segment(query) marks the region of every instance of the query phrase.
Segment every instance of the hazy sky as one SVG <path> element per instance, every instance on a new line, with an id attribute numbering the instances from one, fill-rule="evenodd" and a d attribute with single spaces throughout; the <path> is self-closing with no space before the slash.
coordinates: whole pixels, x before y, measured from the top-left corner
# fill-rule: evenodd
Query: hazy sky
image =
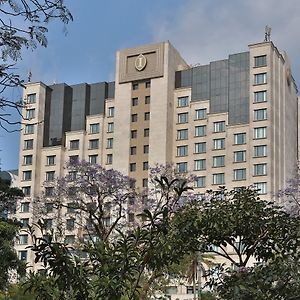
<path id="1" fill-rule="evenodd" d="M 300 21 L 300 0 L 294 0 L 150 0 L 111 0 L 107 1 L 95 0 L 70 0 L 66 1 L 74 17 L 73 23 L 67 25 L 67 35 L 61 23 L 50 23 L 48 38 L 49 44 L 47 48 L 39 48 L 33 52 L 24 50 L 23 61 L 18 65 L 20 73 L 25 76 L 29 68 L 32 72 L 32 81 L 42 81 L 47 84 L 63 82 L 70 84 L 85 82 L 89 83 L 114 80 L 115 66 L 115 52 L 119 49 L 168 40 L 178 49 L 184 59 L 190 64 L 206 64 L 211 61 L 225 58 L 232 53 L 247 51 L 248 44 L 263 41 L 265 24 L 272 28 L 271 39 L 278 48 L 287 52 L 292 66 L 293 77 L 300 88 L 300 39 L 299 35 Z M 0 154 L 2 171 L 18 167 L 19 133 L 7 134 L 0 128 Z M 13 98 L 21 97 L 22 93 L 19 89 L 13 89 L 8 95 Z"/>

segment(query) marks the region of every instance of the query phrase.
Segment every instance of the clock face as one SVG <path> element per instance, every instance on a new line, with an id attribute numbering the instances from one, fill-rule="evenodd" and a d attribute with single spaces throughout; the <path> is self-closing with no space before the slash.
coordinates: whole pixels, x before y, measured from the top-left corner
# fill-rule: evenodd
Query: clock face
<path id="1" fill-rule="evenodd" d="M 136 58 L 135 63 L 135 68 L 139 71 L 141 71 L 146 67 L 147 61 L 146 57 L 142 54 L 141 54 Z"/>

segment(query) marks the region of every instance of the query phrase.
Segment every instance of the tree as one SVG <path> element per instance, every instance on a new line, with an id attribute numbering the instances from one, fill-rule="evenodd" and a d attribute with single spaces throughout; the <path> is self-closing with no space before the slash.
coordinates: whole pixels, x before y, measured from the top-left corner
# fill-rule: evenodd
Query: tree
<path id="1" fill-rule="evenodd" d="M 0 65 L 0 127 L 5 130 L 9 131 L 13 125 L 21 124 L 18 120 L 12 119 L 12 110 L 16 110 L 21 116 L 20 111 L 24 105 L 23 101 L 18 101 L 4 97 L 3 93 L 8 88 L 18 87 L 23 86 L 24 82 L 16 72 L 15 63 L 21 59 L 21 54 L 24 48 L 29 49 L 34 49 L 39 45 L 46 47 L 47 43 L 46 32 L 47 34 L 47 25 L 51 20 L 58 19 L 65 24 L 72 20 L 72 16 L 62 0 L 12 0 L 8 1 L 1 1 L 0 6 L 0 48 L 2 60 L 3 61 Z"/>

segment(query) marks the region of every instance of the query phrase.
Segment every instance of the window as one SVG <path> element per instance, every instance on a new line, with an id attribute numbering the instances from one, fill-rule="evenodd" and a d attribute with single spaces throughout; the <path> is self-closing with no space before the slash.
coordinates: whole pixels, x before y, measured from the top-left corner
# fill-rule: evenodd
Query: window
<path id="1" fill-rule="evenodd" d="M 257 103 L 266 102 L 267 100 L 267 91 L 263 90 L 265 91 L 259 91 L 254 93 L 254 102 Z"/>
<path id="2" fill-rule="evenodd" d="M 133 82 L 132 85 L 132 90 L 137 90 L 139 86 L 140 85 L 136 82 Z"/>
<path id="3" fill-rule="evenodd" d="M 132 106 L 137 106 L 138 104 L 138 98 L 132 98 Z"/>
<path id="4" fill-rule="evenodd" d="M 195 137 L 201 137 L 206 135 L 206 125 L 203 125 L 199 126 L 195 126 Z"/>
<path id="5" fill-rule="evenodd" d="M 165 294 L 168 295 L 176 295 L 178 292 L 178 290 L 176 286 L 168 286 L 165 291 Z"/>
<path id="6" fill-rule="evenodd" d="M 213 149 L 217 150 L 224 149 L 225 147 L 225 139 L 223 138 L 219 139 L 215 139 L 213 140 L 214 146 L 213 144 Z"/>
<path id="7" fill-rule="evenodd" d="M 188 154 L 188 146 L 186 145 L 182 146 L 178 146 L 177 149 L 177 156 L 187 156 Z"/>
<path id="8" fill-rule="evenodd" d="M 113 117 L 114 115 L 114 107 L 109 107 L 108 110 L 108 117 Z"/>
<path id="9" fill-rule="evenodd" d="M 177 170 L 179 173 L 183 173 L 187 172 L 187 162 L 180 162 L 182 163 L 177 163 Z"/>
<path id="10" fill-rule="evenodd" d="M 75 235 L 66 235 L 65 237 L 65 241 L 63 241 L 67 244 L 74 244 L 75 242 Z"/>
<path id="11" fill-rule="evenodd" d="M 113 159 L 113 155 L 111 154 L 107 154 L 106 164 L 107 163 L 108 164 L 112 164 Z"/>
<path id="12" fill-rule="evenodd" d="M 99 123 L 94 123 L 89 125 L 91 126 L 90 127 L 89 131 L 92 135 L 93 134 L 99 133 L 99 129 L 100 129 Z"/>
<path id="13" fill-rule="evenodd" d="M 132 114 L 131 117 L 131 122 L 137 122 L 138 118 L 138 115 L 136 114 Z"/>
<path id="14" fill-rule="evenodd" d="M 254 157 L 263 157 L 267 155 L 267 146 L 265 145 L 261 145 L 259 146 L 254 146 Z"/>
<path id="15" fill-rule="evenodd" d="M 253 75 L 255 76 L 254 79 L 254 83 L 258 85 L 259 84 L 266 84 L 267 82 L 267 74 L 265 73 L 262 73 L 258 74 Z"/>
<path id="16" fill-rule="evenodd" d="M 34 118 L 35 116 L 35 109 L 27 109 L 26 112 L 26 117 L 25 115 L 26 119 L 30 119 L 29 120 Z"/>
<path id="17" fill-rule="evenodd" d="M 25 134 L 33 134 L 34 132 L 34 124 L 29 124 L 25 125 Z"/>
<path id="18" fill-rule="evenodd" d="M 68 174 L 69 180 L 73 181 L 76 180 L 77 176 L 77 172 L 75 171 L 70 171 Z"/>
<path id="19" fill-rule="evenodd" d="M 29 202 L 23 202 L 22 204 L 21 202 L 20 208 L 20 212 L 23 213 L 27 213 L 29 212 L 30 204 Z"/>
<path id="20" fill-rule="evenodd" d="M 70 163 L 74 163 L 78 162 L 79 158 L 79 156 L 77 155 L 71 155 L 73 156 L 69 156 L 69 161 Z"/>
<path id="21" fill-rule="evenodd" d="M 149 165 L 147 160 L 146 162 L 143 162 L 143 170 L 148 170 L 149 169 Z"/>
<path id="22" fill-rule="evenodd" d="M 258 183 L 254 183 L 254 186 L 258 193 L 259 194 L 266 194 L 267 192 L 267 183 L 265 182 L 256 182 Z"/>
<path id="23" fill-rule="evenodd" d="M 234 134 L 234 144 L 237 145 L 245 144 L 246 142 L 246 133 L 236 133 L 238 134 Z"/>
<path id="24" fill-rule="evenodd" d="M 107 149 L 112 149 L 113 147 L 113 138 L 108 138 L 107 141 Z"/>
<path id="25" fill-rule="evenodd" d="M 234 180 L 245 180 L 246 178 L 246 169 L 244 168 L 242 169 L 235 169 L 234 172 Z"/>
<path id="26" fill-rule="evenodd" d="M 76 140 L 70 140 L 70 148 L 71 150 L 75 150 L 79 149 L 79 140 L 78 139 Z"/>
<path id="27" fill-rule="evenodd" d="M 206 177 L 204 176 L 201 176 L 197 177 L 197 178 L 195 182 L 195 187 L 200 188 L 201 188 L 205 187 L 206 183 Z"/>
<path id="28" fill-rule="evenodd" d="M 178 97 L 178 107 L 184 107 L 189 105 L 189 97 L 187 96 L 183 96 L 185 97 Z"/>
<path id="29" fill-rule="evenodd" d="M 22 227 L 23 228 L 27 228 L 29 225 L 29 218 L 22 218 L 24 219 L 20 219 L 20 220 Z"/>
<path id="30" fill-rule="evenodd" d="M 110 133 L 114 132 L 114 123 L 113 122 L 106 124 L 108 125 L 107 130 L 108 133 Z"/>
<path id="31" fill-rule="evenodd" d="M 27 103 L 33 104 L 31 103 L 36 103 L 36 94 L 35 93 L 33 94 L 28 94 L 27 97 Z"/>
<path id="32" fill-rule="evenodd" d="M 194 160 L 194 170 L 197 171 L 205 170 L 206 168 L 206 159 L 200 159 L 198 160 Z"/>
<path id="33" fill-rule="evenodd" d="M 151 81 L 149 80 L 145 82 L 145 88 L 150 88 L 151 86 Z"/>
<path id="34" fill-rule="evenodd" d="M 223 167 L 225 164 L 225 156 L 223 155 L 221 156 L 214 156 L 213 159 L 213 167 Z"/>
<path id="35" fill-rule="evenodd" d="M 25 250 L 20 250 L 22 251 L 18 251 L 18 256 L 19 260 L 24 261 L 26 262 L 27 260 L 27 251 Z"/>
<path id="36" fill-rule="evenodd" d="M 26 165 L 32 165 L 32 157 L 34 156 L 30 155 L 25 155 L 23 158 L 23 164 Z"/>
<path id="37" fill-rule="evenodd" d="M 24 186 L 26 187 L 22 187 L 22 191 L 25 196 L 30 196 L 31 192 L 31 186 Z"/>
<path id="38" fill-rule="evenodd" d="M 25 180 L 31 180 L 32 176 L 32 171 L 23 171 L 23 180 L 27 181 Z"/>
<path id="39" fill-rule="evenodd" d="M 145 96 L 145 104 L 150 104 L 150 96 Z"/>
<path id="40" fill-rule="evenodd" d="M 144 115 L 144 120 L 150 120 L 150 112 L 145 112 Z"/>
<path id="41" fill-rule="evenodd" d="M 149 145 L 144 145 L 144 152 L 143 150 L 144 154 L 150 153 L 149 152 Z"/>
<path id="42" fill-rule="evenodd" d="M 144 137 L 148 137 L 149 135 L 149 128 L 145 128 L 144 131 Z"/>
<path id="43" fill-rule="evenodd" d="M 257 67 L 262 67 L 267 65 L 267 56 L 265 55 L 260 55 L 262 56 L 258 56 L 254 57 L 254 66 Z"/>
<path id="44" fill-rule="evenodd" d="M 18 240 L 19 244 L 24 244 L 22 245 L 28 244 L 28 235 L 26 234 L 21 234 L 20 233 L 19 238 Z"/>
<path id="45" fill-rule="evenodd" d="M 89 149 L 98 149 L 99 147 L 99 140 L 97 139 L 91 139 L 93 140 L 89 140 Z"/>
<path id="46" fill-rule="evenodd" d="M 254 176 L 268 175 L 267 174 L 267 164 L 265 163 L 261 163 L 263 164 L 255 164 L 254 167 Z"/>
<path id="47" fill-rule="evenodd" d="M 45 187 L 45 195 L 46 197 L 50 197 L 54 195 L 54 187 Z"/>
<path id="48" fill-rule="evenodd" d="M 34 149 L 33 148 L 33 139 L 28 139 L 30 140 L 24 140 L 24 150 Z"/>
<path id="49" fill-rule="evenodd" d="M 266 120 L 267 118 L 267 109 L 256 109 L 258 110 L 254 110 L 254 120 L 257 121 Z"/>
<path id="50" fill-rule="evenodd" d="M 195 120 L 199 120 L 204 119 L 206 118 L 207 110 L 208 109 L 196 109 L 195 112 Z"/>
<path id="51" fill-rule="evenodd" d="M 225 177 L 224 173 L 216 173 L 218 174 L 213 174 L 213 184 L 225 184 Z"/>
<path id="52" fill-rule="evenodd" d="M 55 177 L 55 171 L 50 171 L 46 172 L 46 181 L 53 181 Z"/>
<path id="53" fill-rule="evenodd" d="M 180 140 L 187 140 L 188 138 L 188 129 L 180 129 L 182 130 L 177 130 L 177 139 Z"/>
<path id="54" fill-rule="evenodd" d="M 188 121 L 188 114 L 187 112 L 185 113 L 179 113 L 178 116 L 178 123 L 180 124 L 189 122 Z"/>
<path id="55" fill-rule="evenodd" d="M 225 121 L 221 121 L 217 122 L 214 122 L 214 130 L 215 134 L 217 132 L 224 132 L 225 130 Z"/>
<path id="56" fill-rule="evenodd" d="M 255 139 L 259 139 L 266 138 L 267 136 L 267 127 L 257 127 L 259 128 L 254 128 L 254 137 Z"/>
<path id="57" fill-rule="evenodd" d="M 98 160 L 98 155 L 89 155 L 89 163 L 93 164 L 97 164 Z"/>
<path id="58" fill-rule="evenodd" d="M 55 155 L 50 155 L 52 156 L 47 156 L 46 160 L 48 161 L 46 162 L 48 166 L 49 165 L 55 165 Z"/>
<path id="59" fill-rule="evenodd" d="M 44 219 L 44 223 L 45 229 L 46 229 L 48 230 L 52 228 L 53 224 L 53 220 L 51 219 Z"/>
<path id="60" fill-rule="evenodd" d="M 136 163 L 130 163 L 129 168 L 131 173 L 132 172 L 136 171 Z"/>
<path id="61" fill-rule="evenodd" d="M 131 138 L 133 139 L 137 138 L 137 130 L 131 130 Z"/>
<path id="62" fill-rule="evenodd" d="M 66 227 L 68 231 L 69 229 L 69 231 L 74 229 L 75 227 L 75 220 L 73 219 L 67 219 L 66 222 Z"/>
<path id="63" fill-rule="evenodd" d="M 245 162 L 246 160 L 246 151 L 244 150 L 240 151 L 235 151 L 234 154 L 234 162 Z"/>
<path id="64" fill-rule="evenodd" d="M 146 178 L 145 177 L 142 181 L 142 186 L 145 188 L 149 187 L 148 186 L 148 179 Z"/>
<path id="65" fill-rule="evenodd" d="M 131 148 L 130 146 L 130 155 L 136 155 L 136 148 L 137 150 L 136 146 L 132 146 Z"/>
<path id="66" fill-rule="evenodd" d="M 195 154 L 205 153 L 206 151 L 206 142 L 202 142 L 198 143 L 195 143 Z"/>

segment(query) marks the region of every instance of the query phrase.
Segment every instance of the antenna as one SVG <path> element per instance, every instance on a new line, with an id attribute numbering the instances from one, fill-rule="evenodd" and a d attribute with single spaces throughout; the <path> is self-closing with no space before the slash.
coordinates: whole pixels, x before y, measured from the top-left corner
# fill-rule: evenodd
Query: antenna
<path id="1" fill-rule="evenodd" d="M 271 34 L 271 26 L 270 28 L 267 24 L 265 27 L 265 36 L 264 41 L 266 42 L 270 42 Z"/>
<path id="2" fill-rule="evenodd" d="M 32 74 L 31 70 L 29 70 L 27 76 L 28 74 L 28 82 L 31 82 Z"/>

